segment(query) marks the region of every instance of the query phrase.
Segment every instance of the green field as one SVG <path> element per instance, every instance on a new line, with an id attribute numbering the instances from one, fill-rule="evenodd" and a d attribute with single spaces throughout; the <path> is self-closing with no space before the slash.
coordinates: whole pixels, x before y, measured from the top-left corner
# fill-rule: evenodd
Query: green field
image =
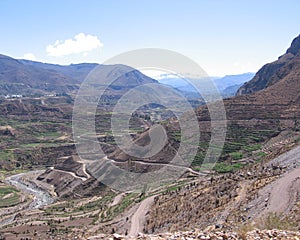
<path id="1" fill-rule="evenodd" d="M 20 197 L 19 192 L 15 189 L 11 187 L 7 186 L 0 186 L 0 208 L 9 207 L 16 205 L 20 202 Z"/>

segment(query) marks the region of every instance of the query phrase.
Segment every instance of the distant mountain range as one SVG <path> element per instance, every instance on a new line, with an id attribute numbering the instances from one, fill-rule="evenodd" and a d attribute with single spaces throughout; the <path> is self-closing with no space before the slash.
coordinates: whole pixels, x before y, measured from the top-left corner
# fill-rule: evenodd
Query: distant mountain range
<path id="1" fill-rule="evenodd" d="M 128 66 L 120 65 L 101 65 L 93 63 L 86 63 L 66 65 L 66 66 L 38 62 L 25 60 L 18 60 L 4 55 L 0 55 L 0 95 L 22 95 L 29 96 L 49 94 L 58 94 L 75 92 L 79 89 L 80 85 L 91 71 L 96 68 L 102 72 L 99 77 L 99 81 L 101 84 L 101 77 L 113 77 L 117 74 L 122 76 L 117 79 L 114 79 L 112 86 L 115 90 L 126 89 L 142 84 L 149 83 L 157 83 L 157 81 Z"/>
<path id="2" fill-rule="evenodd" d="M 157 83 L 157 81 L 143 74 L 139 71 L 123 65 L 101 65 L 94 63 L 85 63 L 66 65 L 51 64 L 26 60 L 18 60 L 4 55 L 0 55 L 0 96 L 15 96 L 19 95 L 28 96 L 36 96 L 48 94 L 52 94 L 75 93 L 79 89 L 80 85 L 91 71 L 97 67 L 102 73 L 100 74 L 99 81 L 104 77 L 112 77 L 116 74 L 122 72 L 126 73 L 116 80 L 113 89 L 118 90 L 125 88 L 131 88 L 146 83 Z M 226 76 L 222 78 L 212 78 L 220 92 L 225 97 L 234 96 L 239 87 L 254 76 L 253 72 L 243 74 Z M 158 81 L 162 84 L 168 85 L 176 89 L 189 99 L 196 99 L 200 97 L 194 87 L 185 81 L 179 78 L 163 78 Z"/>
<path id="3" fill-rule="evenodd" d="M 25 95 L 30 94 L 40 94 L 46 92 L 64 92 L 71 91 L 77 88 L 76 83 L 72 78 L 59 72 L 45 69 L 41 68 L 31 65 L 26 65 L 20 61 L 4 55 L 0 55 L 0 95 L 13 94 L 21 94 Z"/>
<path id="4" fill-rule="evenodd" d="M 72 79 L 72 83 L 78 83 L 80 84 L 85 78 L 89 72 L 99 65 L 100 64 L 92 63 L 85 63 L 66 65 L 62 65 L 43 63 L 35 61 L 25 60 L 17 60 L 21 63 L 22 63 L 27 66 L 31 66 L 36 68 L 48 70 L 54 72 L 58 72 Z"/>
<path id="5" fill-rule="evenodd" d="M 229 75 L 222 77 L 211 77 L 212 80 L 215 84 L 221 95 L 225 97 L 229 97 L 234 96 L 239 88 L 246 82 L 252 79 L 255 74 L 253 73 L 246 73 L 242 74 L 234 75 Z M 194 96 L 197 91 L 193 86 L 184 80 L 180 78 L 169 77 L 165 77 L 165 78 L 158 79 L 159 82 L 173 87 L 184 93 L 188 96 Z"/>

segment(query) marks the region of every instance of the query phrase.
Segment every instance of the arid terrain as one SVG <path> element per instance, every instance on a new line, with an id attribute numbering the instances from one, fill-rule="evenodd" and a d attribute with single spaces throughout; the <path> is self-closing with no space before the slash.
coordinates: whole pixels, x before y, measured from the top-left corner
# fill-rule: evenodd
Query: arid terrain
<path id="1" fill-rule="evenodd" d="M 15 60 L 1 55 L 3 70 L 2 79 L 13 70 L 17 75 L 2 82 L 1 94 L 11 94 L 12 87 L 21 92 L 20 84 L 33 77 L 47 75 L 50 83 L 46 89 L 38 81 L 25 89 L 28 96 L 16 97 L 11 96 L 0 99 L 0 199 L 0 239 L 124 239 L 128 238 L 135 239 L 300 239 L 300 80 L 300 48 L 298 36 L 284 55 L 274 62 L 263 67 L 252 80 L 242 86 L 236 96 L 224 100 L 227 119 L 227 134 L 219 161 L 203 163 L 213 129 L 207 105 L 195 108 L 201 134 L 197 154 L 189 167 L 173 164 L 172 168 L 183 170 L 182 176 L 175 181 L 146 186 L 142 190 L 122 191 L 113 189 L 99 181 L 88 160 L 77 154 L 76 149 L 78 139 L 74 139 L 72 127 L 72 111 L 78 86 L 92 66 L 88 65 L 74 65 L 67 67 Z M 160 152 L 151 157 L 142 158 L 132 157 L 117 146 L 111 128 L 110 118 L 115 114 L 112 107 L 121 96 L 135 86 L 157 82 L 134 69 L 116 81 L 99 102 L 95 118 L 96 138 L 105 155 L 100 158 L 130 172 L 148 173 L 169 165 L 179 149 L 181 141 L 181 129 L 178 119 L 156 106 L 144 106 L 133 114 L 129 123 L 130 136 L 139 146 L 146 146 L 150 141 L 149 130 L 159 120 L 153 117 L 158 112 L 166 116 L 159 122 L 164 128 L 169 139 Z M 127 66 L 100 66 L 107 76 L 128 70 Z M 78 137 L 90 139 L 89 133 L 83 133 Z M 72 85 L 75 73 L 76 83 Z M 12 84 L 13 79 L 20 81 Z M 66 88 L 59 88 L 61 83 Z M 79 67 L 81 73 L 76 75 Z M 190 113 L 182 115 L 188 117 Z"/>

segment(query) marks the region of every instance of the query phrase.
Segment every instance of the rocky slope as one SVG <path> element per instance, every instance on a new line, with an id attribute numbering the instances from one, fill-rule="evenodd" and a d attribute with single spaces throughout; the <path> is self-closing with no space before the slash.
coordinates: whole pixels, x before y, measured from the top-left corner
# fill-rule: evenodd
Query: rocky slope
<path id="1" fill-rule="evenodd" d="M 156 235 L 140 236 L 140 239 L 186 239 L 193 238 L 214 239 L 224 237 L 240 239 L 234 232 L 247 227 L 247 223 L 255 221 L 262 226 L 259 221 L 261 212 L 267 212 L 268 207 L 274 208 L 280 196 L 276 187 L 268 188 L 279 183 L 287 186 L 292 192 L 290 197 L 285 196 L 285 202 L 291 203 L 284 213 L 280 212 L 280 218 L 274 218 L 281 227 L 291 228 L 296 231 L 299 229 L 300 204 L 299 199 L 299 180 L 285 176 L 290 174 L 294 177 L 299 172 L 299 147 L 273 161 L 275 157 L 299 144 L 300 94 L 300 55 L 295 53 L 297 44 L 293 44 L 286 55 L 293 56 L 290 61 L 282 67 L 274 69 L 266 68 L 264 75 L 278 75 L 266 88 L 255 93 L 238 96 L 224 101 L 228 120 L 228 133 L 221 160 L 231 166 L 236 162 L 231 153 L 241 153 L 246 163 L 254 163 L 234 172 L 230 170 L 226 175 L 216 175 L 193 178 L 182 178 L 187 182 L 179 182 L 147 195 L 129 193 L 114 205 L 114 195 L 104 186 L 92 177 L 87 178 L 89 173 L 81 163 L 74 158 L 74 145 L 71 140 L 67 146 L 61 145 L 62 137 L 70 137 L 69 113 L 71 104 L 54 98 L 5 100 L 0 105 L 0 109 L 5 117 L 2 121 L 6 125 L 0 132 L 4 141 L 0 142 L 3 149 L 10 147 L 10 151 L 5 153 L 8 159 L 15 150 L 19 157 L 31 151 L 25 159 L 17 158 L 27 164 L 32 158 L 40 165 L 52 166 L 47 172 L 39 177 L 40 182 L 51 184 L 61 199 L 68 199 L 32 215 L 32 217 L 22 216 L 26 223 L 17 227 L 13 226 L 3 229 L 1 233 L 14 237 L 16 233 L 28 238 L 24 229 L 29 229 L 33 234 L 37 228 L 41 237 L 54 233 L 65 239 L 84 239 L 97 234 L 115 232 L 126 235 L 139 204 L 152 197 L 153 204 L 143 217 L 146 223 L 142 226 L 142 231 Z M 165 164 L 175 154 L 180 142 L 178 132 L 180 128 L 177 120 L 173 118 L 163 123 L 170 137 L 169 144 L 157 155 L 150 159 L 144 159 L 145 162 L 135 161 L 118 149 L 112 149 L 109 156 L 119 161 L 132 164 L 134 168 L 140 171 L 153 170 L 156 163 Z M 201 164 L 201 155 L 210 137 L 210 118 L 207 106 L 196 109 L 201 131 L 200 153 L 196 157 L 197 164 Z M 258 231 L 250 232 L 243 230 L 244 239 L 263 238 L 288 239 L 300 235 L 296 232 L 280 231 Z M 126 85 L 127 89 L 136 84 L 151 79 L 141 79 L 139 73 L 133 71 L 128 77 L 131 81 Z M 133 138 L 144 147 L 150 139 L 145 130 L 143 133 Z M 104 70 L 104 76 L 113 78 L 123 67 Z M 32 137 L 30 144 L 12 145 L 22 136 Z M 122 239 L 122 236 L 102 235 L 93 239 Z M 109 118 L 100 114 L 97 123 L 107 125 Z M 196 228 L 204 229 L 208 227 L 207 231 L 177 232 Z M 123 92 L 116 83 L 115 97 Z M 30 222 L 43 221 L 35 225 L 29 226 Z M 39 136 L 32 136 L 31 132 L 39 132 Z M 102 197 L 101 193 L 109 194 L 108 198 Z M 253 151 L 252 155 L 247 155 L 249 151 Z M 85 197 L 85 206 L 81 201 Z M 62 130 L 63 134 L 55 135 Z M 173 234 L 160 232 L 176 232 Z M 40 101 L 34 104 L 30 101 Z M 260 208 L 264 211 L 254 211 Z M 111 144 L 105 141 L 106 146 Z"/>
<path id="2" fill-rule="evenodd" d="M 76 89 L 73 80 L 69 77 L 58 72 L 48 70 L 35 67 L 36 66 L 27 66 L 18 60 L 12 58 L 4 55 L 0 55 L 0 95 L 17 95 L 40 94 L 44 92 L 50 92 L 55 91 L 59 93 L 70 91 Z"/>
<path id="3" fill-rule="evenodd" d="M 209 225 L 214 224 L 219 227 L 218 223 L 221 221 L 225 225 L 232 226 L 236 223 L 241 223 L 249 220 L 249 215 L 243 216 L 243 208 L 247 213 L 249 206 L 243 204 L 256 196 L 252 193 L 258 190 L 257 186 L 261 186 L 272 182 L 274 179 L 283 177 L 284 170 L 287 166 L 278 168 L 258 163 L 256 165 L 248 167 L 248 170 L 242 170 L 233 175 L 219 176 L 208 182 L 198 182 L 189 186 L 184 189 L 180 188 L 164 196 L 159 196 L 156 200 L 150 212 L 145 229 L 146 232 L 175 231 L 179 229 L 187 229 L 192 226 L 205 228 Z M 245 138 L 251 147 L 251 139 L 258 143 L 262 143 L 284 131 L 291 131 L 296 134 L 299 130 L 300 108 L 300 55 L 298 52 L 289 62 L 285 63 L 285 66 L 280 68 L 264 67 L 259 72 L 262 79 L 269 79 L 269 75 L 274 76 L 263 89 L 252 94 L 241 95 L 224 101 L 228 122 L 228 127 L 227 138 L 224 149 L 225 151 L 231 142 L 243 143 L 243 136 L 246 132 Z M 203 123 L 209 121 L 209 113 L 207 107 L 197 108 L 198 119 Z M 287 55 L 296 53 L 298 39 L 294 40 L 291 48 L 287 51 Z M 295 158 L 291 156 L 289 159 L 294 159 L 299 165 L 299 158 L 296 153 Z M 298 206 L 299 198 L 295 197 L 294 206 Z M 287 215 L 292 216 L 295 221 L 295 216 L 292 210 Z M 263 136 L 263 132 L 267 132 L 272 133 L 268 136 Z M 295 196 L 299 196 L 299 190 L 293 192 Z M 256 135 L 254 133 L 261 130 L 260 134 Z M 230 204 L 233 198 L 235 202 Z M 256 86 L 257 83 L 251 82 Z"/>
<path id="4" fill-rule="evenodd" d="M 268 86 L 261 90 L 252 94 L 245 94 L 224 100 L 227 120 L 227 137 L 224 150 L 226 153 L 227 147 L 234 151 L 240 149 L 231 143 L 250 145 L 264 142 L 284 130 L 289 129 L 297 131 L 300 127 L 300 91 L 300 53 L 296 54 L 281 68 L 272 68 L 267 65 L 260 70 L 257 76 L 261 76 L 260 79 L 269 79 L 270 75 L 274 76 L 268 82 Z M 177 149 L 179 140 L 173 134 L 181 130 L 177 120 L 173 119 L 166 124 L 166 129 L 170 136 L 169 143 L 165 148 L 152 159 L 147 159 L 147 161 L 153 161 L 153 159 L 163 159 L 165 163 L 173 156 L 170 152 L 170 148 Z M 210 114 L 208 108 L 205 106 L 196 109 L 201 133 L 201 144 L 204 145 L 210 138 Z M 129 157 L 117 150 L 111 157 L 118 160 L 127 161 Z M 287 52 L 288 56 L 296 52 L 298 37 Z M 136 141 L 142 143 L 147 143 L 147 134 L 143 133 Z M 259 88 L 260 82 L 252 81 L 250 82 Z M 284 55 L 281 59 L 286 58 Z"/>
<path id="5" fill-rule="evenodd" d="M 117 234 L 107 235 L 100 235 L 88 238 L 88 240 L 98 240 L 102 239 L 115 240 L 177 240 L 188 240 L 192 239 L 211 240 L 224 239 L 235 240 L 244 239 L 244 240 L 261 239 L 265 240 L 272 239 L 287 239 L 285 240 L 297 239 L 300 237 L 300 233 L 298 232 L 287 231 L 277 230 L 276 229 L 272 230 L 266 230 L 262 231 L 257 229 L 258 230 L 253 230 L 242 234 L 234 232 L 228 232 L 218 231 L 214 232 L 206 231 L 202 231 L 198 229 L 193 230 L 184 232 L 164 233 L 155 235 L 151 235 L 141 234 L 137 237 L 128 237 Z"/>
<path id="6" fill-rule="evenodd" d="M 237 95 L 248 94 L 253 93 L 271 86 L 282 80 L 294 71 L 295 65 L 298 65 L 299 61 L 298 61 L 300 50 L 300 35 L 294 39 L 290 47 L 284 55 L 283 55 L 277 60 L 262 67 L 257 73 L 252 80 L 246 83 L 238 90 Z"/>

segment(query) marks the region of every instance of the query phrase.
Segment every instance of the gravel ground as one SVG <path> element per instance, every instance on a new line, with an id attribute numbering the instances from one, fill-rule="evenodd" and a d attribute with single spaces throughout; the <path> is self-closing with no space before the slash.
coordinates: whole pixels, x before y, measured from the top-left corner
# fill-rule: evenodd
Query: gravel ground
<path id="1" fill-rule="evenodd" d="M 207 240 L 223 240 L 221 239 L 236 240 L 244 239 L 251 240 L 268 240 L 266 239 L 288 240 L 292 239 L 296 240 L 300 240 L 300 232 L 296 232 L 277 230 L 264 230 L 262 231 L 258 230 L 254 230 L 246 233 L 242 236 L 235 232 L 205 232 L 198 230 L 194 230 L 186 232 L 164 233 L 155 235 L 151 235 L 139 234 L 139 236 L 134 238 L 127 237 L 116 234 L 110 235 L 100 235 L 93 237 L 87 238 L 90 240 L 104 239 L 109 240 L 190 240 L 194 239 Z"/>

